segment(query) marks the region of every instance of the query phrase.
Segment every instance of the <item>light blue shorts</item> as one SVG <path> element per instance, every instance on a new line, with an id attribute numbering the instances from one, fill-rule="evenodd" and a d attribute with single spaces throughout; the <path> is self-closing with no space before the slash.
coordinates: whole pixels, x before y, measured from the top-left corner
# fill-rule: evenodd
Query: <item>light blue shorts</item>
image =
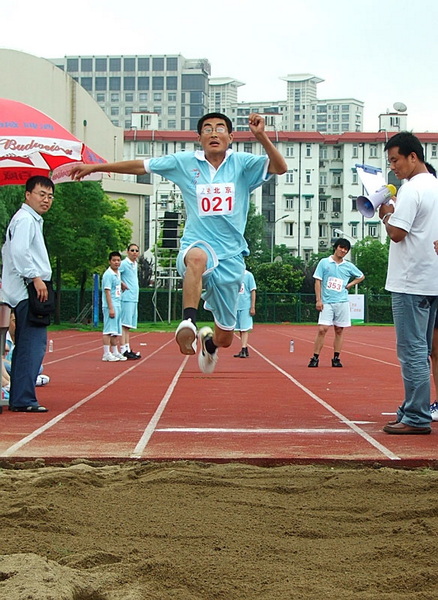
<path id="1" fill-rule="evenodd" d="M 318 324 L 328 326 L 335 325 L 342 328 L 351 326 L 350 309 L 349 302 L 341 302 L 339 303 L 324 303 L 323 308 L 319 315 Z"/>
<path id="2" fill-rule="evenodd" d="M 253 319 L 250 313 L 250 309 L 248 307 L 247 309 L 237 310 L 237 318 L 236 325 L 235 329 L 239 331 L 248 331 L 253 329 Z"/>
<path id="3" fill-rule="evenodd" d="M 215 322 L 221 330 L 233 331 L 236 325 L 238 296 L 245 271 L 245 263 L 242 255 L 219 261 L 214 251 L 208 243 L 200 241 L 180 251 L 177 260 L 177 268 L 180 275 L 184 277 L 186 270 L 184 259 L 186 252 L 193 247 L 199 247 L 205 251 L 208 257 L 207 262 L 207 268 L 202 277 L 203 289 L 202 298 L 204 302 L 204 308 L 212 312 Z"/>
<path id="4" fill-rule="evenodd" d="M 115 317 L 111 318 L 109 315 L 109 308 L 102 308 L 104 326 L 103 324 L 103 335 L 110 335 L 119 336 L 122 334 L 121 317 L 121 313 L 120 306 L 115 306 Z"/>
<path id="5" fill-rule="evenodd" d="M 121 323 L 122 327 L 126 327 L 132 329 L 137 329 L 138 309 L 138 302 L 121 301 Z"/>

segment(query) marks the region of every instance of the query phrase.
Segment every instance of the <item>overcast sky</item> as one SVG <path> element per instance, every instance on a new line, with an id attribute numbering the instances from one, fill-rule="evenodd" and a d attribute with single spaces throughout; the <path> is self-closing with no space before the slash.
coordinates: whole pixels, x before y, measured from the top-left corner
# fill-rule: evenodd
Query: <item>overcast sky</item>
<path id="1" fill-rule="evenodd" d="M 207 58 L 211 64 L 213 77 L 230 76 L 246 84 L 239 88 L 239 100 L 286 100 L 286 82 L 279 79 L 287 74 L 311 73 L 325 80 L 317 86 L 319 99 L 354 98 L 365 102 L 364 129 L 369 132 L 378 130 L 378 115 L 392 109 L 394 102 L 403 102 L 408 108 L 408 128 L 415 132 L 438 131 L 438 0 L 399 0 L 393 3 L 382 0 L 278 0 L 271 2 L 256 0 L 224 0 L 210 2 L 201 0 L 164 0 L 160 3 L 149 0 L 77 0 L 71 3 L 48 0 L 11 0 L 2 4 L 0 47 L 23 51 L 40 57 L 53 58 L 66 55 L 155 54 L 181 54 L 187 58 Z"/>

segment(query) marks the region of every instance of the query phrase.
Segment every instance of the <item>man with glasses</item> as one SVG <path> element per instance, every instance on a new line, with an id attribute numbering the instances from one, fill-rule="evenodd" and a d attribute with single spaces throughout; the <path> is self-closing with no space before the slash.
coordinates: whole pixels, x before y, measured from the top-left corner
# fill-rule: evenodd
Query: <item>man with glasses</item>
<path id="1" fill-rule="evenodd" d="M 4 301 L 14 309 L 16 323 L 15 344 L 11 365 L 11 383 L 9 401 L 9 409 L 14 412 L 39 413 L 47 412 L 48 409 L 40 405 L 36 397 L 35 384 L 45 354 L 47 341 L 47 328 L 40 324 L 36 325 L 28 319 L 29 298 L 26 284 L 32 282 L 39 300 L 44 303 L 48 298 L 48 291 L 45 282 L 51 279 L 52 271 L 43 235 L 43 216 L 50 210 L 54 197 L 54 183 L 44 176 L 34 176 L 27 180 L 25 187 L 25 201 L 10 221 L 6 234 L 6 239 L 2 251 L 3 264 L 2 277 L 2 289 Z"/>
<path id="2" fill-rule="evenodd" d="M 140 353 L 133 352 L 130 345 L 130 329 L 137 329 L 138 315 L 139 285 L 138 280 L 138 264 L 139 248 L 137 244 L 131 243 L 127 249 L 127 256 L 121 262 L 119 269 L 122 285 L 121 308 L 122 340 L 121 353 L 129 360 L 135 360 L 141 358 Z"/>
<path id="3" fill-rule="evenodd" d="M 157 158 L 93 165 L 76 165 L 72 171 L 72 179 L 80 179 L 90 173 L 99 171 L 139 175 L 154 172 L 178 185 L 182 193 L 186 212 L 186 220 L 176 266 L 183 279 L 183 320 L 176 330 L 176 339 L 182 354 L 191 355 L 196 353 L 196 340 L 200 341 L 201 347 L 198 359 L 200 369 L 205 373 L 213 372 L 217 362 L 219 347 L 230 347 L 236 322 L 238 296 L 245 269 L 244 257 L 250 253 L 244 235 L 248 213 L 250 193 L 265 182 L 274 174 L 284 174 L 287 170 L 287 164 L 265 132 L 265 122 L 261 115 L 255 113 L 249 114 L 249 129 L 262 146 L 265 154 L 258 155 L 236 152 L 230 149 L 233 138 L 231 119 L 220 113 L 208 113 L 199 120 L 197 126 L 198 140 L 203 149 L 193 152 L 181 152 Z M 196 323 L 198 306 L 202 295 L 204 307 L 214 313 L 215 329 L 204 327 L 197 331 Z"/>

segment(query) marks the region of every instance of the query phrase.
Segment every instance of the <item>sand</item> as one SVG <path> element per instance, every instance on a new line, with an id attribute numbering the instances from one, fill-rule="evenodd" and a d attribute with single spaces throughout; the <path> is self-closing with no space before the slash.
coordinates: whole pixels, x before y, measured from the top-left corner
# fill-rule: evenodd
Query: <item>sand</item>
<path id="1" fill-rule="evenodd" d="M 425 469 L 355 468 L 320 466 L 289 466 L 261 467 L 241 464 L 165 463 L 131 463 L 107 465 L 79 461 L 59 466 L 45 466 L 43 461 L 0 464 L 1 533 L 0 542 L 0 600 L 323 600 L 438 599 L 438 579 L 435 560 L 438 536 L 438 471 Z"/>

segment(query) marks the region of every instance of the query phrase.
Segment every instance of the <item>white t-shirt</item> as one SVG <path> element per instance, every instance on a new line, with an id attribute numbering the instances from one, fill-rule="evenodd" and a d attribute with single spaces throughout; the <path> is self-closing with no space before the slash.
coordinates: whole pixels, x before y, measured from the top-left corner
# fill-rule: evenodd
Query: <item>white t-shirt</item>
<path id="1" fill-rule="evenodd" d="M 428 173 L 420 173 L 402 185 L 398 193 L 394 212 L 388 220 L 389 224 L 402 229 L 408 232 L 405 238 L 397 243 L 390 241 L 388 269 L 385 289 L 392 292 L 412 294 L 438 296 L 438 256 L 435 252 L 433 242 L 438 239 L 438 180 L 432 175 Z"/>

